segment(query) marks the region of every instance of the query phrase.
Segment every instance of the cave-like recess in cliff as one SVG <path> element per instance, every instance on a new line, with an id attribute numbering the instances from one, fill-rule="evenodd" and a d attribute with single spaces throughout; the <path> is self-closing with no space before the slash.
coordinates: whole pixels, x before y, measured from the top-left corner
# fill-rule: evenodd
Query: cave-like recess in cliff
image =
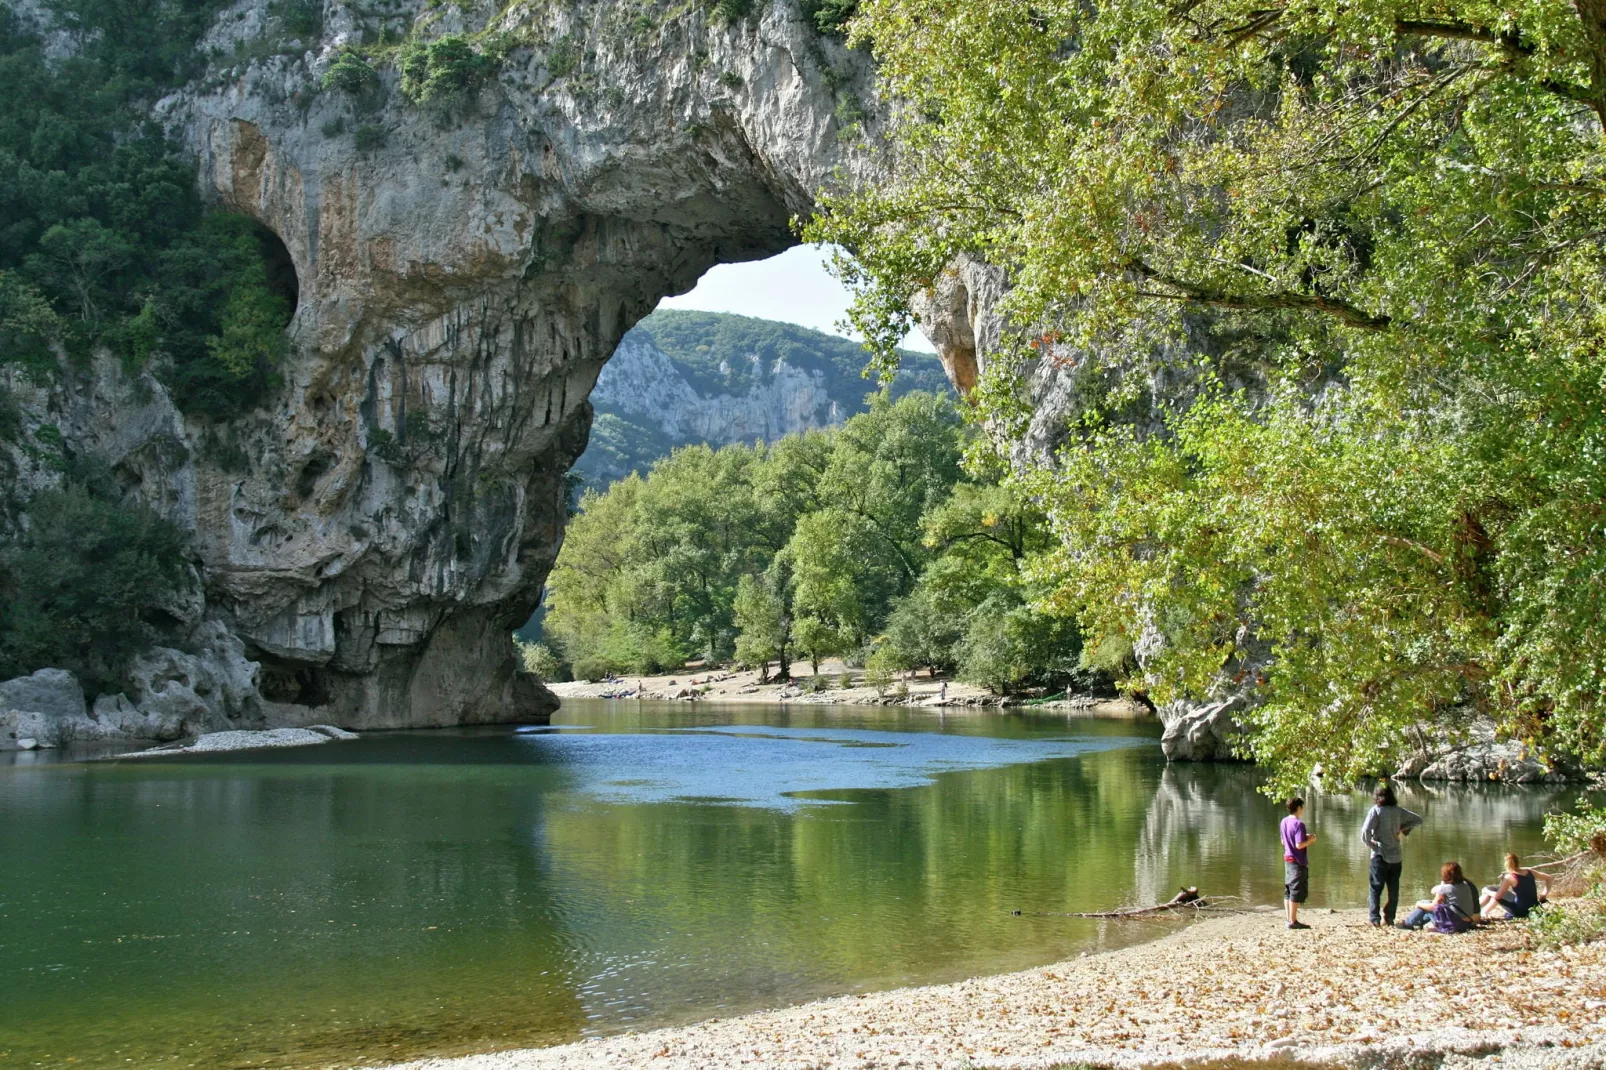
<path id="1" fill-rule="evenodd" d="M 266 273 L 268 288 L 276 295 L 284 299 L 288 310 L 284 323 L 279 327 L 287 328 L 293 319 L 299 303 L 300 289 L 299 279 L 292 256 L 283 240 L 270 228 L 252 219 L 253 228 Z"/>

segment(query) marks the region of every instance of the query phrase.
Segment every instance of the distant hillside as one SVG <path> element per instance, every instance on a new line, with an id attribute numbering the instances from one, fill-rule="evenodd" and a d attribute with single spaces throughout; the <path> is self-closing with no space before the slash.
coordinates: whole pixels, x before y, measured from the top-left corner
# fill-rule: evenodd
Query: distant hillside
<path id="1" fill-rule="evenodd" d="M 678 445 L 703 442 L 715 445 L 773 439 L 799 431 L 836 425 L 865 408 L 865 398 L 877 385 L 862 376 L 867 356 L 855 341 L 789 324 L 729 314 L 664 309 L 644 319 L 626 336 L 602 373 L 591 399 L 597 413 L 588 449 L 574 467 L 590 486 L 602 487 L 634 470 L 643 470 Z M 946 391 L 949 385 L 934 355 L 905 352 L 903 368 L 893 386 L 894 396 L 916 389 Z"/>

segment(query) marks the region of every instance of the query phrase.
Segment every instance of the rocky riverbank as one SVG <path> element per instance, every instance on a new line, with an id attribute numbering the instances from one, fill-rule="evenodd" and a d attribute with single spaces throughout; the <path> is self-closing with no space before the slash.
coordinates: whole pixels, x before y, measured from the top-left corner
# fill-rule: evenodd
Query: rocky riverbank
<path id="1" fill-rule="evenodd" d="M 627 678 L 605 682 L 575 681 L 547 685 L 558 698 L 606 698 L 660 701 L 700 701 L 741 704 L 868 705 L 916 707 L 1003 707 L 1021 704 L 1021 698 L 995 695 L 975 685 L 945 678 L 917 674 L 896 680 L 891 687 L 875 688 L 866 684 L 862 670 L 849 670 L 836 658 L 823 663 L 817 678 L 806 661 L 793 664 L 791 682 L 761 682 L 757 671 L 710 670 Z M 1032 709 L 1096 716 L 1143 718 L 1152 716 L 1147 709 L 1132 700 L 1074 696 L 1064 700 L 1033 703 Z M 811 689 L 807 682 L 814 677 L 826 685 L 822 690 Z"/>
<path id="2" fill-rule="evenodd" d="M 880 1068 L 1155 1066 L 1198 1060 L 1296 1060 L 1300 1064 L 1359 1067 L 1492 1065 L 1573 1068 L 1606 1067 L 1606 945 L 1533 951 L 1523 926 L 1511 923 L 1454 938 L 1371 928 L 1360 911 L 1311 912 L 1309 932 L 1288 932 L 1278 911 L 1214 917 L 1156 942 L 1024 972 L 952 984 L 844 997 L 693 1026 L 584 1041 L 566 1046 L 408 1063 L 405 1070 L 563 1070 L 637 1067 L 673 1070 Z M 1021 924 L 1053 924 L 1052 919 L 1022 919 Z"/>

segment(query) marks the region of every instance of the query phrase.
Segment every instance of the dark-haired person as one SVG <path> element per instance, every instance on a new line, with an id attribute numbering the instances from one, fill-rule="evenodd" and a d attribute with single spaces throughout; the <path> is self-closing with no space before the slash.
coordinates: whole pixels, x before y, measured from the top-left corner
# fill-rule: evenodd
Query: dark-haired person
<path id="1" fill-rule="evenodd" d="M 1399 928 L 1416 930 L 1432 922 L 1437 932 L 1444 933 L 1464 932 L 1477 924 L 1479 917 L 1479 893 L 1475 884 L 1466 878 L 1459 863 L 1446 861 L 1441 868 L 1441 882 L 1430 890 L 1431 899 L 1419 902 L 1405 920 L 1399 923 Z"/>
<path id="2" fill-rule="evenodd" d="M 1403 861 L 1402 839 L 1424 822 L 1421 816 L 1399 806 L 1394 789 L 1385 781 L 1375 791 L 1373 797 L 1374 805 L 1368 812 L 1361 831 L 1361 838 L 1371 850 L 1369 877 L 1369 919 L 1373 926 L 1394 925 Z"/>
<path id="3" fill-rule="evenodd" d="M 1308 830 L 1301 816 L 1305 803 L 1302 798 L 1294 797 L 1286 802 L 1288 814 L 1280 823 L 1280 834 L 1285 864 L 1285 906 L 1287 914 L 1287 929 L 1304 930 L 1310 927 L 1298 920 L 1298 908 L 1308 898 L 1308 847 L 1317 839 Z"/>
<path id="4" fill-rule="evenodd" d="M 1505 857 L 1506 870 L 1498 884 L 1484 889 L 1481 905 L 1484 915 L 1493 918 L 1517 919 L 1526 918 L 1531 911 L 1549 895 L 1550 877 L 1539 871 L 1522 867 L 1517 855 L 1509 852 Z M 1543 893 L 1538 887 L 1543 883 Z"/>

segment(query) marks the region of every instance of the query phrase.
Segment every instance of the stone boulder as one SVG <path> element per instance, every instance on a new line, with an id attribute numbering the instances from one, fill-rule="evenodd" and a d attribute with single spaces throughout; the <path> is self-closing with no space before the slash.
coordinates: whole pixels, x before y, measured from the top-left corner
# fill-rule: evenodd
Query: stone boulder
<path id="1" fill-rule="evenodd" d="M 1207 702 L 1175 701 L 1160 706 L 1157 712 L 1165 727 L 1161 743 L 1167 761 L 1180 762 L 1230 761 L 1241 760 L 1232 748 L 1242 729 L 1234 715 L 1247 708 L 1248 700 L 1242 694 Z"/>
<path id="2" fill-rule="evenodd" d="M 22 740 L 30 740 L 38 747 L 54 747 L 73 737 L 72 726 L 87 721 L 85 695 L 75 675 L 63 669 L 45 668 L 28 675 L 0 683 L 0 749 L 18 749 Z"/>
<path id="3" fill-rule="evenodd" d="M 1396 778 L 1452 782 L 1563 783 L 1583 779 L 1575 769 L 1545 762 L 1519 742 L 1497 739 L 1493 724 L 1482 720 L 1472 727 L 1469 741 L 1458 745 L 1447 745 L 1430 752 L 1420 752 L 1407 759 L 1396 772 Z"/>

